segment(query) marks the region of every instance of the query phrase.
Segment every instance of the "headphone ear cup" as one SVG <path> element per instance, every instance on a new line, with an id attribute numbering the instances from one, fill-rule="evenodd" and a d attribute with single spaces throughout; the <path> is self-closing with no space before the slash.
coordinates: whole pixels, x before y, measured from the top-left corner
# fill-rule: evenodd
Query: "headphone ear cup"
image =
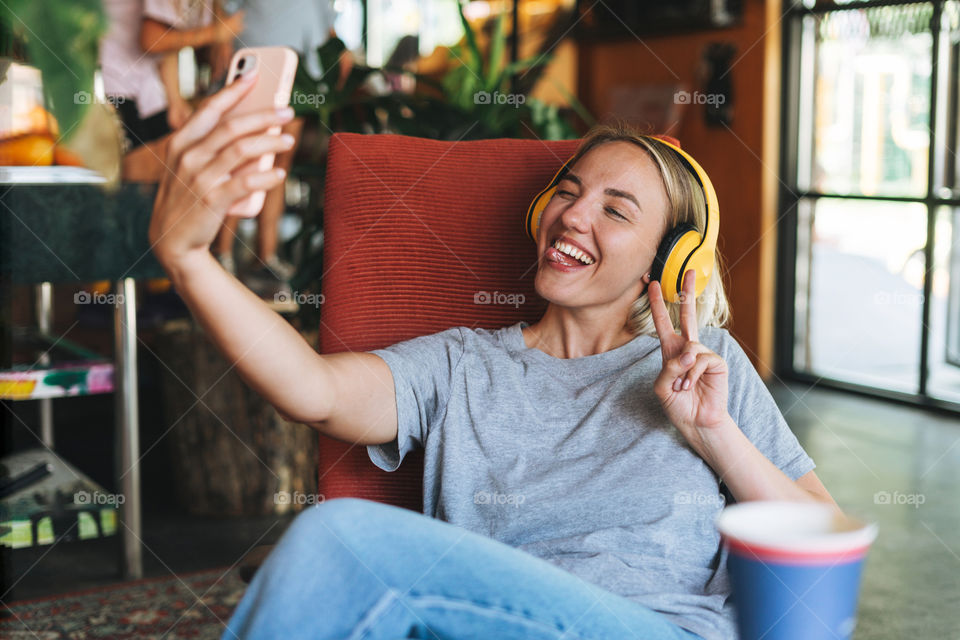
<path id="1" fill-rule="evenodd" d="M 536 243 L 542 214 L 549 202 L 556 191 L 558 184 L 567 171 L 573 158 L 564 163 L 551 180 L 549 184 L 534 198 L 528 208 L 524 226 L 528 236 Z"/>
<path id="2" fill-rule="evenodd" d="M 528 209 L 525 228 L 528 235 L 535 243 L 536 241 L 541 217 L 543 212 L 556 190 L 557 186 L 551 186 L 540 193 L 532 202 Z"/>
<path id="3" fill-rule="evenodd" d="M 695 226 L 688 223 L 682 223 L 669 231 L 664 237 L 660 244 L 651 269 L 651 280 L 658 280 L 660 284 L 664 300 L 668 302 L 677 302 L 682 286 L 683 267 L 688 258 L 700 243 L 701 237 Z"/>

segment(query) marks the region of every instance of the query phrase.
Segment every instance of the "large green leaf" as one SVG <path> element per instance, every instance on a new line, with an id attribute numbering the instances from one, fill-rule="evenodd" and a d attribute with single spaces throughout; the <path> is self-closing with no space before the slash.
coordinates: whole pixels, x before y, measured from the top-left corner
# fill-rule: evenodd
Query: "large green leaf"
<path id="1" fill-rule="evenodd" d="M 28 62 L 41 70 L 45 93 L 51 109 L 60 124 L 62 135 L 67 138 L 75 131 L 93 94 L 93 80 L 98 61 L 99 41 L 107 25 L 100 0 L 72 0 L 53 3 L 34 0 L 7 0 L 2 6 L 2 16 L 17 38 L 25 43 Z"/>
<path id="2" fill-rule="evenodd" d="M 503 23 L 503 14 L 501 13 L 496 17 L 493 35 L 490 44 L 490 55 L 487 70 L 486 80 L 484 84 L 487 91 L 492 91 L 500 87 L 503 79 L 501 67 L 503 62 L 503 56 L 505 45 L 505 41 Z"/>
<path id="3" fill-rule="evenodd" d="M 477 77 L 482 77 L 483 73 L 483 65 L 481 53 L 479 49 L 475 35 L 463 11 L 463 6 L 459 0 L 455 0 L 457 1 L 459 15 L 469 50 L 469 60 L 463 61 L 465 65 L 469 65 L 472 69 Z"/>
<path id="4" fill-rule="evenodd" d="M 596 123 L 596 119 L 592 116 L 584 105 L 560 83 L 554 79 L 552 82 L 553 86 L 561 93 L 568 102 L 574 111 L 589 127 L 593 127 Z"/>

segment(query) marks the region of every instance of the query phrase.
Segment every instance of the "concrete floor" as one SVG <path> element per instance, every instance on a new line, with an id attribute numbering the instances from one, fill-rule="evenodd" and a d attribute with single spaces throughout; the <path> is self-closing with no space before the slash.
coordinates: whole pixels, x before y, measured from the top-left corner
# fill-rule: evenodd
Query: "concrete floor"
<path id="1" fill-rule="evenodd" d="M 960 640 L 960 418 L 935 414 L 908 407 L 834 391 L 790 385 L 773 385 L 770 390 L 801 443 L 817 464 L 816 472 L 841 507 L 850 514 L 878 523 L 879 535 L 869 555 L 864 572 L 856 640 L 890 640 L 915 639 Z"/>
<path id="2" fill-rule="evenodd" d="M 960 419 L 835 391 L 777 384 L 770 389 L 804 447 L 817 463 L 817 473 L 844 511 L 878 522 L 880 533 L 866 564 L 856 640 L 960 640 Z M 145 540 L 151 552 L 144 554 L 147 574 L 153 576 L 232 565 L 251 545 L 275 541 L 290 519 L 200 519 L 166 513 L 146 514 Z M 59 544 L 56 548 L 3 553 L 6 587 L 16 584 L 4 600 L 17 600 L 116 582 L 117 545 L 111 540 Z"/>

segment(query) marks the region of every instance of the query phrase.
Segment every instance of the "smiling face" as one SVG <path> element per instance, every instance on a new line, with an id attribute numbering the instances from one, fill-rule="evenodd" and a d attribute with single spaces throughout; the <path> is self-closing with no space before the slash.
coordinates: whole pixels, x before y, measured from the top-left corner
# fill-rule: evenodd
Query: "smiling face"
<path id="1" fill-rule="evenodd" d="M 617 141 L 600 144 L 582 156 L 559 183 L 555 193 L 542 213 L 538 238 L 538 269 L 535 282 L 537 293 L 550 302 L 563 307 L 578 308 L 593 306 L 623 306 L 625 312 L 644 289 L 642 276 L 650 270 L 659 242 L 665 231 L 669 202 L 659 169 L 645 150 L 630 142 Z"/>

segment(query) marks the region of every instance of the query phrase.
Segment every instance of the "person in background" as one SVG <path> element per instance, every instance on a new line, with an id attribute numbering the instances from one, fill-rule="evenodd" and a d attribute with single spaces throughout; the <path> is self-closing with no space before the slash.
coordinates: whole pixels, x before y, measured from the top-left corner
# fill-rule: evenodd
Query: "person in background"
<path id="1" fill-rule="evenodd" d="M 103 5 L 108 21 L 108 29 L 100 44 L 100 61 L 105 93 L 108 99 L 116 108 L 123 126 L 125 153 L 161 138 L 170 132 L 171 127 L 168 121 L 168 104 L 156 57 L 145 55 L 139 44 L 139 37 L 142 20 L 142 0 L 104 0 Z"/>
<path id="2" fill-rule="evenodd" d="M 237 11 L 227 14 L 219 3 L 212 0 L 144 0 L 143 12 L 144 17 L 140 34 L 140 43 L 143 50 L 152 54 L 174 54 L 186 47 L 209 49 L 213 76 L 222 75 L 232 54 L 234 38 L 244 30 L 244 11 Z"/>
<path id="3" fill-rule="evenodd" d="M 170 88 L 177 88 L 176 51 L 185 46 L 199 46 L 232 40 L 232 31 L 242 30 L 242 14 L 229 22 L 208 25 L 201 28 L 172 31 L 144 15 L 145 9 L 143 0 L 104 0 L 103 4 L 109 26 L 100 46 L 100 63 L 106 96 L 115 106 L 123 126 L 125 153 L 122 176 L 128 180 L 154 182 L 159 180 L 167 135 L 181 125 L 190 114 L 189 105 L 180 97 L 179 90 L 174 94 Z"/>
<path id="4" fill-rule="evenodd" d="M 183 98 L 180 92 L 179 73 L 179 55 L 176 51 L 162 55 L 159 64 L 160 75 L 168 103 L 167 114 L 167 122 L 171 130 L 176 131 L 186 122 L 193 110 L 189 102 Z"/>
<path id="5" fill-rule="evenodd" d="M 388 70 L 384 75 L 391 91 L 409 94 L 413 94 L 416 88 L 416 79 L 412 72 L 416 71 L 416 63 L 420 56 L 419 49 L 419 37 L 414 35 L 406 35 L 399 40 L 393 52 L 390 56 L 385 66 Z"/>
<path id="6" fill-rule="evenodd" d="M 334 22 L 336 15 L 329 0 L 291 0 L 281 3 L 269 0 L 245 0 L 243 4 L 246 27 L 236 43 L 238 47 L 288 46 L 297 52 L 307 72 L 314 78 L 320 78 L 326 70 L 321 69 L 316 50 L 332 37 L 336 37 Z M 260 295 L 269 298 L 289 287 L 285 284 L 293 274 L 293 266 L 278 257 L 278 227 L 285 208 L 284 184 L 280 184 L 267 192 L 263 208 L 257 217 L 256 259 L 251 270 L 244 274 L 244 283 Z M 239 218 L 228 215 L 212 248 L 219 262 L 230 273 L 237 274 L 237 266 L 233 250 Z M 283 132 L 292 135 L 296 141 L 293 148 L 276 155 L 275 166 L 289 172 L 303 128 L 303 118 L 296 118 L 283 126 Z M 341 81 L 347 76 L 351 62 L 348 52 L 340 59 Z"/>
<path id="7" fill-rule="evenodd" d="M 146 52 L 163 55 L 160 66 L 162 79 L 170 105 L 170 124 L 176 130 L 192 112 L 192 107 L 180 94 L 179 61 L 179 51 L 187 46 L 209 50 L 210 54 L 206 56 L 211 62 L 213 75 L 223 74 L 226 69 L 226 63 L 233 51 L 233 37 L 243 29 L 243 12 L 226 15 L 219 5 L 209 0 L 144 0 L 144 16 L 140 36 L 141 45 Z"/>

